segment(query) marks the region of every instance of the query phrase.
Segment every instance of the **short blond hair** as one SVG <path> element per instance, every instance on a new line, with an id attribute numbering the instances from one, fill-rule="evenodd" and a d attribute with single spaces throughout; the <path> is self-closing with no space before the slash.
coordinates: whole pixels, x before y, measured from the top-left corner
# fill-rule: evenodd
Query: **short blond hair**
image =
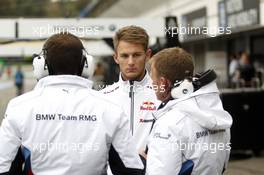
<path id="1" fill-rule="evenodd" d="M 147 33 L 143 28 L 137 26 L 133 26 L 127 26 L 122 28 L 117 31 L 113 39 L 113 41 L 115 52 L 117 49 L 118 45 L 120 41 L 124 41 L 135 44 L 139 44 L 142 45 L 145 51 L 147 50 L 148 46 L 149 37 Z"/>
<path id="2" fill-rule="evenodd" d="M 183 80 L 186 76 L 186 72 L 188 71 L 190 75 L 193 75 L 194 67 L 192 55 L 187 52 L 183 49 L 178 47 L 173 47 L 175 48 L 170 48 L 164 49 L 154 55 L 151 59 L 151 63 L 154 67 L 158 75 L 158 76 L 162 76 L 168 79 L 173 83 L 177 80 Z"/>

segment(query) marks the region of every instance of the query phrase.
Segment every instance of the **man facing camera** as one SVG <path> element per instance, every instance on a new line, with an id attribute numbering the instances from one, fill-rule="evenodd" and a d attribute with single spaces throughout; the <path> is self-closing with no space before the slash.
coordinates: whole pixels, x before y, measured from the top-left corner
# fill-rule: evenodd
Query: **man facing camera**
<path id="1" fill-rule="evenodd" d="M 155 121 L 150 136 L 148 146 L 147 163 L 146 174 L 151 175 L 172 175 L 183 174 L 202 175 L 223 174 L 228 161 L 230 152 L 230 128 L 232 123 L 232 119 L 228 112 L 223 109 L 221 101 L 219 97 L 219 92 L 215 82 L 216 75 L 213 70 L 209 70 L 204 73 L 193 75 L 194 67 L 192 56 L 184 50 L 180 48 L 169 48 L 161 51 L 152 57 L 151 72 L 151 77 L 154 85 L 159 88 L 156 92 L 157 99 L 163 101 L 155 115 Z"/>
<path id="2" fill-rule="evenodd" d="M 113 84 L 102 90 L 106 97 L 115 103 L 120 105 L 124 110 L 126 114 L 129 118 L 130 124 L 130 130 L 132 134 L 136 144 L 137 150 L 141 150 L 145 148 L 147 140 L 150 130 L 153 119 L 152 113 L 156 110 L 160 102 L 156 98 L 155 93 L 152 87 L 152 81 L 146 69 L 146 64 L 149 59 L 151 55 L 151 51 L 148 47 L 149 37 L 147 33 L 143 28 L 136 26 L 127 26 L 118 30 L 115 35 L 113 39 L 114 49 L 115 51 L 113 56 L 114 60 L 119 66 L 120 70 L 119 81 Z"/>

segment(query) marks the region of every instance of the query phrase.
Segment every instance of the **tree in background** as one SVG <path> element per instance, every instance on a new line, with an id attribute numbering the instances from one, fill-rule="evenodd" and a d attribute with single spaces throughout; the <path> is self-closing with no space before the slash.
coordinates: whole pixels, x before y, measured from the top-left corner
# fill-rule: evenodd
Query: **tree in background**
<path id="1" fill-rule="evenodd" d="M 80 11 L 92 0 L 40 0 L 0 0 L 0 17 L 4 18 L 7 17 L 78 17 Z"/>

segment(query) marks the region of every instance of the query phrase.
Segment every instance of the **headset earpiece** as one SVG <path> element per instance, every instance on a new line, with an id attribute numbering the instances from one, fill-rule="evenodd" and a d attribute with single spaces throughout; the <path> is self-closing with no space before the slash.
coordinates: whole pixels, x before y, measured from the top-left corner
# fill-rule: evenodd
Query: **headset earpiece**
<path id="1" fill-rule="evenodd" d="M 188 79 L 185 79 L 181 81 L 176 81 L 173 86 L 171 90 L 171 96 L 175 99 L 181 98 L 186 95 L 191 94 L 193 91 L 194 93 L 194 88 L 192 83 L 193 82 Z"/>
<path id="2" fill-rule="evenodd" d="M 33 57 L 33 71 L 34 77 L 38 80 L 49 75 L 48 69 L 45 59 L 43 55 L 38 55 L 34 54 Z"/>
<path id="3" fill-rule="evenodd" d="M 181 98 L 186 95 L 191 94 L 193 91 L 194 93 L 194 88 L 192 80 L 192 76 L 190 72 L 190 71 L 186 70 L 188 71 L 185 71 L 185 79 L 183 80 L 176 80 L 176 81 L 173 85 L 172 89 L 171 90 L 171 96 L 174 98 Z"/>
<path id="4" fill-rule="evenodd" d="M 94 63 L 94 59 L 93 56 L 89 55 L 84 49 L 83 54 L 83 59 L 84 63 L 81 65 L 83 65 L 82 72 L 81 76 L 85 78 L 91 79 L 94 73 L 95 69 Z"/>
<path id="5" fill-rule="evenodd" d="M 171 90 L 171 96 L 174 98 L 180 98 L 195 91 L 196 91 L 202 87 L 214 81 L 217 77 L 217 76 L 214 70 L 209 69 L 209 70 L 206 71 L 200 74 L 196 74 L 193 78 L 187 71 L 186 73 L 186 77 L 184 80 L 180 81 L 176 81 L 173 86 Z"/>

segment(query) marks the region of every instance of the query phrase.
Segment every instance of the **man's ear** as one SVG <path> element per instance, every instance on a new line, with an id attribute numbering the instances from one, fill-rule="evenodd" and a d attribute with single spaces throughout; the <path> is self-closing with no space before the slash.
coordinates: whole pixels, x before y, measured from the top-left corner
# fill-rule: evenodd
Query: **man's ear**
<path id="1" fill-rule="evenodd" d="M 167 82 L 165 77 L 161 76 L 160 79 L 161 84 L 165 87 L 167 86 Z"/>
<path id="2" fill-rule="evenodd" d="M 152 51 L 149 47 L 146 52 L 146 55 L 147 61 L 150 60 L 150 59 L 152 55 Z"/>
<path id="3" fill-rule="evenodd" d="M 113 55 L 113 58 L 116 63 L 119 64 L 119 60 L 118 59 L 116 51 Z"/>
<path id="4" fill-rule="evenodd" d="M 162 76 L 161 78 L 160 76 L 160 80 L 165 89 L 167 90 L 171 88 L 171 82 L 166 78 Z"/>

